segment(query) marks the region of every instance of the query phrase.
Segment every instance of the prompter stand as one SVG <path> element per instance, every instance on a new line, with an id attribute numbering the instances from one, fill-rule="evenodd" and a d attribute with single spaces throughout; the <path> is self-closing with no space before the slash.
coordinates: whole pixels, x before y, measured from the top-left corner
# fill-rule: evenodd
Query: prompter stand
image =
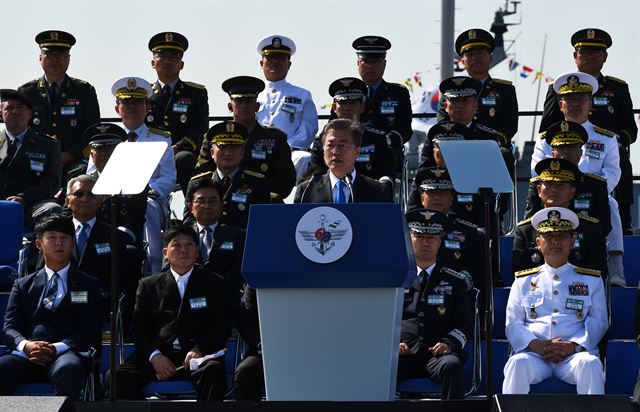
<path id="1" fill-rule="evenodd" d="M 464 141 L 440 141 L 440 148 L 455 190 L 460 193 L 477 193 L 483 198 L 485 213 L 484 218 L 487 232 L 485 246 L 485 294 L 486 298 L 485 307 L 486 354 L 487 358 L 486 367 L 486 379 L 487 399 L 491 399 L 493 395 L 492 378 L 492 348 L 491 344 L 493 324 L 493 293 L 492 255 L 491 250 L 492 242 L 498 242 L 489 226 L 493 219 L 491 214 L 494 209 L 494 198 L 496 193 L 513 193 L 514 187 L 497 143 L 489 140 L 468 140 Z"/>
<path id="2" fill-rule="evenodd" d="M 116 237 L 116 196 L 123 194 L 139 194 L 145 189 L 149 181 L 168 145 L 164 142 L 125 142 L 117 145 L 99 177 L 93 189 L 93 193 L 101 195 L 110 195 L 111 223 L 111 245 L 110 302 L 110 382 L 109 399 L 111 403 L 116 401 L 116 338 L 117 290 L 116 267 L 117 256 Z"/>

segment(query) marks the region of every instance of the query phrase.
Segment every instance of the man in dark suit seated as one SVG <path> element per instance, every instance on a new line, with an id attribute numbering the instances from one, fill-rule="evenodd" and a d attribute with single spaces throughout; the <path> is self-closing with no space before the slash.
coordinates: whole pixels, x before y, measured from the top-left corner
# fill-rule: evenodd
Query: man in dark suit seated
<path id="1" fill-rule="evenodd" d="M 355 169 L 355 163 L 361 151 L 362 135 L 362 130 L 347 119 L 336 119 L 328 122 L 322 133 L 322 142 L 325 163 L 329 169 L 326 173 L 319 175 L 314 175 L 308 180 L 300 184 L 296 188 L 294 203 L 340 203 L 363 202 L 392 202 L 391 184 L 382 183 L 357 173 Z"/>
<path id="2" fill-rule="evenodd" d="M 90 366 L 78 354 L 89 350 L 92 344 L 100 339 L 100 319 L 101 305 L 97 280 L 79 270 L 70 263 L 71 253 L 76 244 L 72 219 L 55 214 L 44 218 L 36 226 L 36 246 L 43 251 L 46 267 L 28 276 L 16 280 L 9 298 L 3 331 L 4 339 L 9 352 L 0 358 L 0 394 L 7 395 L 20 385 L 36 382 L 48 382 L 54 385 L 54 395 L 79 398 Z"/>
<path id="3" fill-rule="evenodd" d="M 225 347 L 231 328 L 231 323 L 222 278 L 195 266 L 198 255 L 198 236 L 190 226 L 177 225 L 165 230 L 163 254 L 170 264 L 170 268 L 158 274 L 144 278 L 139 283 L 130 333 L 137 349 L 125 362 L 117 368 L 117 398 L 142 399 L 144 386 L 154 380 L 188 379 L 196 384 L 198 401 L 222 400 L 226 392 L 226 382 L 224 357 L 209 361 L 194 371 L 190 372 L 190 360 L 218 352 Z"/>
<path id="4" fill-rule="evenodd" d="M 219 222 L 222 210 L 222 198 L 224 194 L 221 184 L 208 179 L 200 179 L 193 182 L 189 187 L 187 194 L 187 206 L 191 211 L 196 221 L 193 227 L 200 236 L 200 251 L 198 260 L 206 270 L 222 276 L 229 294 L 231 308 L 237 313 L 240 309 L 239 297 L 244 283 L 244 279 L 241 273 L 244 245 L 244 231 L 235 227 Z"/>
<path id="5" fill-rule="evenodd" d="M 406 215 L 411 234 L 411 241 L 416 260 L 418 275 L 409 289 L 405 289 L 400 343 L 398 371 L 398 380 L 416 377 L 427 377 L 442 384 L 442 399 L 460 399 L 464 397 L 465 387 L 463 369 L 466 358 L 464 348 L 472 332 L 472 313 L 470 309 L 464 275 L 446 267 L 436 260 L 447 229 L 447 216 L 437 211 L 426 209 L 416 209 Z"/>

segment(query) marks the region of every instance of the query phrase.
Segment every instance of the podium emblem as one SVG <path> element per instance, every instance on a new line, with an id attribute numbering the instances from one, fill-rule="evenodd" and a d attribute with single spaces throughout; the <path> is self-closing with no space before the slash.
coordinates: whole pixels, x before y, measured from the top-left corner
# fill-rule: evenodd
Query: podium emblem
<path id="1" fill-rule="evenodd" d="M 310 210 L 301 217 L 296 228 L 296 243 L 300 252 L 308 259 L 317 263 L 331 263 L 339 259 L 346 254 L 351 244 L 353 235 L 351 225 L 347 217 L 342 212 L 332 207 L 322 206 Z"/>

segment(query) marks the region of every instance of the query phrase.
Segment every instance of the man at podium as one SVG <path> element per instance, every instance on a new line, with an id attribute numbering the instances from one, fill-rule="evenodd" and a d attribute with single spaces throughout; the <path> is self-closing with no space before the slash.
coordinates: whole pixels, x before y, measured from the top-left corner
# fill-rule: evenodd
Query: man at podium
<path id="1" fill-rule="evenodd" d="M 324 127 L 322 142 L 324 160 L 329 169 L 325 174 L 313 174 L 311 178 L 297 186 L 293 203 L 343 203 L 366 202 L 391 202 L 392 198 L 391 182 L 383 183 L 357 173 L 355 169 L 355 162 L 360 154 L 362 138 L 362 129 L 347 119 L 334 119 Z"/>

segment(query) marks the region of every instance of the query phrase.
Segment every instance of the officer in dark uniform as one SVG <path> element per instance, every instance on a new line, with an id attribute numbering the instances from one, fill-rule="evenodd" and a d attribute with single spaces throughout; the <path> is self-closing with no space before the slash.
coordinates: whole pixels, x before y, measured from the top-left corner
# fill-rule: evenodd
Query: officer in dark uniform
<path id="1" fill-rule="evenodd" d="M 464 348 L 472 334 L 472 314 L 463 275 L 445 266 L 441 261 L 437 260 L 438 250 L 443 241 L 447 220 L 445 215 L 436 211 L 418 209 L 406 215 L 411 234 L 412 247 L 416 258 L 418 276 L 414 279 L 411 288 L 405 289 L 402 319 L 398 376 L 398 381 L 416 377 L 427 377 L 442 384 L 442 399 L 460 399 L 464 397 L 465 387 L 463 368 L 466 358 Z"/>
<path id="2" fill-rule="evenodd" d="M 394 179 L 396 167 L 393 150 L 388 146 L 384 132 L 366 125 L 360 125 L 361 117 L 364 112 L 368 90 L 367 85 L 361 80 L 350 76 L 333 81 L 329 87 L 329 93 L 333 98 L 332 110 L 336 118 L 347 118 L 355 124 L 359 124 L 363 130 L 361 152 L 355 163 L 357 172 L 374 179 L 379 179 L 384 176 Z M 311 158 L 309 174 L 319 172 L 324 172 L 328 169 L 323 159 L 322 132 L 314 140 L 311 150 Z"/>
<path id="3" fill-rule="evenodd" d="M 35 39 L 40 48 L 39 60 L 44 72 L 43 76 L 22 85 L 18 90 L 28 97 L 33 107 L 33 115 L 31 121 L 31 128 L 40 133 L 49 135 L 61 142 L 61 158 L 63 169 L 62 184 L 68 179 L 67 172 L 77 173 L 76 169 L 80 169 L 81 174 L 86 168 L 85 155 L 83 151 L 87 145 L 87 141 L 83 138 L 86 128 L 100 121 L 100 112 L 95 88 L 86 81 L 70 77 L 66 74 L 70 59 L 69 51 L 76 41 L 73 35 L 62 31 L 48 30 L 38 34 Z"/>
<path id="4" fill-rule="evenodd" d="M 59 189 L 61 182 L 60 144 L 48 137 L 35 132 L 29 127 L 29 121 L 32 115 L 32 107 L 28 98 L 22 93 L 9 89 L 0 89 L 0 115 L 5 125 L 6 130 L 0 132 L 0 200 L 16 201 L 23 205 L 24 213 L 24 225 L 31 227 L 33 219 L 48 213 L 60 211 L 60 207 L 53 197 Z"/>
<path id="5" fill-rule="evenodd" d="M 399 84 L 385 82 L 383 78 L 386 65 L 386 53 L 391 47 L 390 41 L 380 36 L 362 36 L 353 41 L 352 46 L 356 51 L 357 57 L 357 64 L 359 75 L 368 87 L 368 91 L 365 111 L 361 117 L 361 122 L 384 132 L 389 146 L 393 148 L 396 155 L 398 169 L 402 168 L 402 145 L 410 140 L 412 135 L 411 122 L 412 111 L 409 93 L 405 87 Z"/>
<path id="6" fill-rule="evenodd" d="M 515 89 L 510 81 L 492 78 L 489 74 L 492 61 L 492 55 L 495 45 L 495 40 L 489 32 L 481 29 L 469 29 L 460 34 L 456 40 L 455 47 L 469 76 L 481 83 L 481 91 L 477 94 L 478 108 L 473 120 L 499 132 L 502 138 L 501 145 L 511 151 L 511 140 L 518 130 L 518 104 Z M 439 104 L 437 120 L 449 119 L 450 115 L 446 111 L 444 106 L 445 98 L 442 94 Z"/>
<path id="7" fill-rule="evenodd" d="M 575 184 L 581 177 L 581 173 L 577 166 L 565 159 L 553 158 L 546 158 L 537 163 L 535 169 L 540 178 L 540 184 L 538 188 L 538 194 L 545 208 L 550 207 L 570 208 L 576 189 Z M 602 272 L 605 279 L 608 272 L 605 236 L 602 231 L 600 223 L 597 219 L 578 212 L 579 226 L 575 229 L 576 239 L 569 258 L 569 262 L 577 266 L 594 268 Z M 513 248 L 512 268 L 514 272 L 529 268 L 533 265 L 540 265 L 545 261 L 536 244 L 537 233 L 533 226 L 530 218 L 517 223 Z"/>
<path id="8" fill-rule="evenodd" d="M 216 124 L 210 128 L 205 138 L 212 142 L 211 154 L 217 166 L 215 171 L 194 176 L 191 181 L 205 178 L 212 179 L 214 183 L 220 184 L 224 190 L 222 214 L 218 222 L 244 229 L 247 226 L 250 206 L 254 204 L 270 204 L 270 197 L 268 188 L 262 176 L 252 171 L 240 169 L 242 159 L 244 152 L 244 145 L 248 135 L 246 128 L 238 122 L 229 121 Z M 185 206 L 184 217 L 184 224 L 194 224 L 194 218 L 190 210 Z"/>
<path id="9" fill-rule="evenodd" d="M 202 139 L 208 128 L 209 123 L 208 118 L 209 114 L 208 95 L 205 86 L 191 82 L 183 81 L 178 77 L 184 66 L 182 58 L 189 45 L 187 40 L 182 34 L 171 32 L 163 32 L 157 34 L 150 39 L 148 47 L 153 54 L 151 65 L 158 75 L 158 79 L 152 86 L 153 92 L 149 99 L 150 111 L 146 119 L 146 124 L 151 127 L 170 132 L 175 159 L 177 178 L 184 194 L 196 164 L 196 157 L 202 143 Z"/>
<path id="10" fill-rule="evenodd" d="M 579 214 L 584 214 L 599 219 L 603 234 L 607 235 L 611 229 L 611 219 L 606 180 L 600 176 L 582 172 L 582 178 L 575 182 L 576 192 L 572 199 L 570 209 Z M 580 124 L 567 121 L 563 121 L 551 125 L 547 131 L 543 133 L 547 143 L 552 147 L 552 157 L 561 158 L 569 161 L 577 167 L 582 153 L 582 145 L 589 139 L 586 131 Z M 529 185 L 525 215 L 526 219 L 542 208 L 538 192 L 539 177 L 533 177 Z"/>
<path id="11" fill-rule="evenodd" d="M 633 176 L 631 164 L 629 158 L 629 146 L 636 141 L 638 130 L 632 109 L 633 105 L 627 83 L 620 79 L 610 76 L 603 75 L 601 71 L 608 55 L 607 50 L 612 44 L 612 40 L 609 34 L 603 30 L 594 28 L 588 28 L 577 31 L 571 38 L 571 43 L 574 48 L 573 56 L 579 71 L 589 73 L 597 79 L 599 87 L 596 93 L 592 95 L 592 106 L 589 116 L 590 122 L 601 128 L 614 132 L 618 137 L 620 153 L 620 160 L 621 178 L 615 190 L 615 196 L 618 201 L 624 234 L 631 234 L 632 225 L 631 221 L 630 208 L 633 203 Z M 560 110 L 557 96 L 553 89 L 553 85 L 549 85 L 540 126 L 540 132 L 547 130 L 550 125 L 565 119 Z"/>
<path id="12" fill-rule="evenodd" d="M 113 151 L 118 144 L 127 140 L 127 133 L 119 126 L 109 123 L 99 123 L 89 127 L 85 132 L 85 138 L 89 143 L 91 149 L 90 155 L 96 168 L 90 175 L 98 179 Z M 129 195 L 120 194 L 116 198 L 116 226 L 127 233 L 135 244 L 141 245 L 147 205 L 148 187 L 139 194 Z M 111 196 L 105 196 L 101 206 L 97 213 L 98 220 L 111 225 Z"/>
<path id="13" fill-rule="evenodd" d="M 272 199 L 288 197 L 295 183 L 296 172 L 291 157 L 291 150 L 287 142 L 287 135 L 282 131 L 276 128 L 265 127 L 259 124 L 256 119 L 256 113 L 261 106 L 256 100 L 259 93 L 264 89 L 265 85 L 263 81 L 257 78 L 249 76 L 239 76 L 225 80 L 222 85 L 222 89 L 231 97 L 227 107 L 232 112 L 234 121 L 244 125 L 248 132 L 241 168 L 262 176 L 270 191 Z M 214 170 L 216 166 L 211 156 L 211 143 L 206 137 L 202 144 L 196 168 L 196 174 Z"/>

